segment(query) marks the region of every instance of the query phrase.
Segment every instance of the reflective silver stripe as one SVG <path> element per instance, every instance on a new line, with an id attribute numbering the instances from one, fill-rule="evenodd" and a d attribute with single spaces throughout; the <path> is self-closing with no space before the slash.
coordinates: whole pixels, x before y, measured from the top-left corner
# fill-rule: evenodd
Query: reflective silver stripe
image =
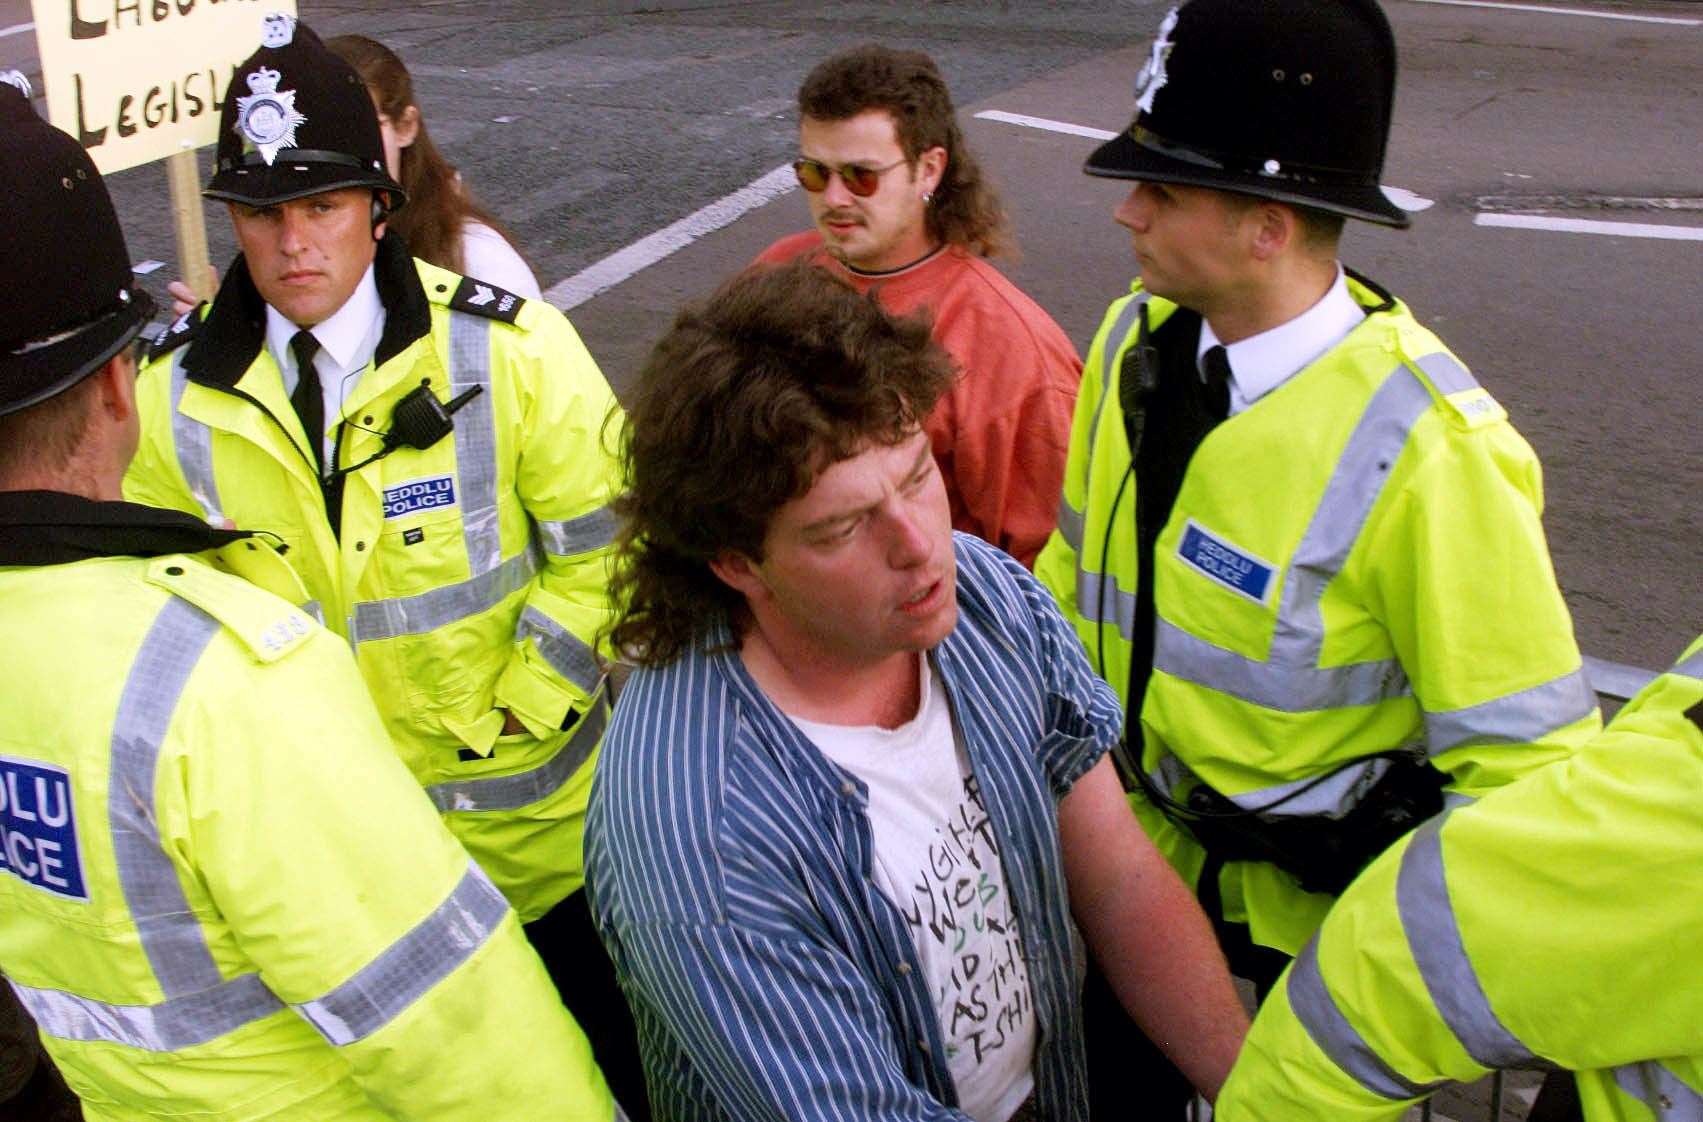
<path id="1" fill-rule="evenodd" d="M 153 1005 L 121 1005 L 103 1002 L 60 991 L 34 988 L 7 979 L 44 1034 L 64 1040 L 113 1043 L 157 1053 L 170 1053 L 205 1043 L 252 1022 L 282 1010 L 285 1006 L 265 987 L 258 974 L 246 974 L 206 990 L 181 996 Z"/>
<path id="2" fill-rule="evenodd" d="M 1087 458 L 1090 472 L 1092 468 L 1094 447 L 1107 400 L 1114 395 L 1113 380 L 1115 374 L 1122 375 L 1116 363 L 1120 346 L 1136 326 L 1141 310 L 1149 300 L 1149 294 L 1144 292 L 1133 297 L 1120 312 L 1102 345 L 1100 391 L 1088 437 Z"/>
<path id="3" fill-rule="evenodd" d="M 1703 648 L 1700 649 L 1678 663 L 1671 672 L 1697 678 L 1703 679 Z"/>
<path id="4" fill-rule="evenodd" d="M 502 561 L 497 493 L 497 446 L 490 383 L 489 319 L 468 314 L 454 313 L 449 318 L 449 374 L 452 397 L 476 385 L 486 389 L 456 413 L 453 432 L 464 536 L 470 572 L 477 575 L 496 569 Z"/>
<path id="5" fill-rule="evenodd" d="M 1126 640 L 1133 641 L 1135 626 L 1136 594 L 1120 589 L 1115 575 L 1095 573 L 1079 567 L 1076 575 L 1077 611 L 1086 621 L 1097 623 L 1115 623 L 1120 634 Z"/>
<path id="6" fill-rule="evenodd" d="M 1321 604 L 1326 586 L 1340 572 L 1415 424 L 1433 402 L 1427 387 L 1404 365 L 1395 367 L 1373 395 L 1339 457 L 1308 526 L 1289 563 L 1267 661 L 1227 651 L 1161 620 L 1157 629 L 1154 667 L 1158 670 L 1273 710 L 1303 712 L 1374 704 L 1411 693 L 1405 673 L 1394 658 L 1326 668 L 1317 666 L 1325 639 Z"/>
<path id="7" fill-rule="evenodd" d="M 199 920 L 192 914 L 174 865 L 160 843 L 155 806 L 155 780 L 160 749 L 187 681 L 221 624 L 197 607 L 174 597 L 166 602 L 138 649 L 119 701 L 111 739 L 108 812 L 118 878 L 144 951 L 167 999 L 211 989 L 223 981 L 209 950 Z"/>
<path id="8" fill-rule="evenodd" d="M 1657 672 L 1584 655 L 1582 659 L 1584 673 L 1593 691 L 1602 696 L 1620 700 L 1627 700 L 1633 697 L 1661 675 Z"/>
<path id="9" fill-rule="evenodd" d="M 602 669 L 592 648 L 534 606 L 528 606 L 523 610 L 516 632 L 516 640 L 532 639 L 542 657 L 558 674 L 588 693 L 594 690 L 602 675 Z"/>
<path id="10" fill-rule="evenodd" d="M 1425 713 L 1428 751 L 1433 756 L 1466 743 L 1520 743 L 1534 741 L 1587 716 L 1596 708 L 1596 698 L 1582 670 L 1463 709 Z"/>
<path id="11" fill-rule="evenodd" d="M 1426 1085 L 1414 1083 L 1401 1075 L 1376 1053 L 1342 1013 L 1322 979 L 1317 962 L 1317 940 L 1316 936 L 1304 948 L 1290 969 L 1286 991 L 1292 1010 L 1315 1044 L 1342 1070 L 1370 1092 L 1392 1100 L 1417 1098 L 1434 1090 L 1443 1082 Z"/>
<path id="12" fill-rule="evenodd" d="M 110 746 L 108 813 L 118 879 L 142 946 L 166 999 L 154 1005 L 116 1005 L 57 991 L 13 985 L 46 1032 L 65 1039 L 114 1042 L 154 1051 L 171 1051 L 208 1041 L 283 1007 L 254 973 L 225 981 L 214 962 L 199 920 L 192 914 L 176 870 L 160 843 L 154 797 L 159 752 L 189 678 L 220 626 L 212 616 L 175 597 L 163 606 L 137 651 L 118 704 Z"/>
<path id="13" fill-rule="evenodd" d="M 1439 835 L 1448 814 L 1439 814 L 1418 827 L 1403 854 L 1397 882 L 1397 907 L 1412 955 L 1439 1015 L 1474 1060 L 1486 1068 L 1520 1067 L 1538 1062 L 1532 1052 L 1505 1027 L 1493 1010 L 1467 954 L 1452 905 Z"/>
<path id="14" fill-rule="evenodd" d="M 1088 571 L 1081 551 L 1085 528 L 1085 513 L 1075 510 L 1061 494 L 1059 512 L 1060 528 L 1077 555 L 1076 589 L 1078 614 L 1090 622 L 1101 623 L 1115 622 L 1124 640 L 1133 640 L 1135 610 L 1135 594 L 1119 590 L 1115 577 Z M 1116 364 L 1118 350 L 1135 326 L 1150 295 L 1142 293 L 1133 297 L 1120 312 L 1102 342 L 1100 394 L 1088 433 L 1085 470 L 1092 474 L 1095 444 L 1107 400 L 1115 395 L 1114 374 L 1121 374 Z M 1110 601 L 1110 612 L 1102 617 L 1102 587 L 1105 599 Z"/>
<path id="15" fill-rule="evenodd" d="M 323 608 L 318 600 L 309 600 L 301 606 L 303 611 L 308 614 L 317 622 L 323 626 L 325 623 Z"/>
<path id="16" fill-rule="evenodd" d="M 1414 424 L 1431 407 L 1432 399 L 1424 384 L 1405 365 L 1395 367 L 1372 397 L 1340 455 L 1303 536 L 1289 563 L 1269 654 L 1271 664 L 1317 666 L 1325 634 L 1321 606 L 1326 586 L 1341 570 L 1406 443 Z"/>
<path id="17" fill-rule="evenodd" d="M 485 943 L 508 913 L 508 902 L 476 864 L 471 864 L 451 894 L 433 912 L 344 983 L 318 999 L 292 1006 L 334 1046 L 345 1046 L 365 1038 L 383 1028 L 464 963 Z"/>
<path id="18" fill-rule="evenodd" d="M 1390 767 L 1390 761 L 1384 757 L 1358 762 L 1331 774 L 1327 778 L 1307 777 L 1255 791 L 1224 795 L 1242 808 L 1273 818 L 1289 816 L 1323 816 L 1338 819 L 1355 807 L 1369 790 L 1380 780 Z"/>
<path id="19" fill-rule="evenodd" d="M 1638 1064 L 1627 1065 L 1614 1069 L 1615 1081 L 1619 1088 L 1648 1107 L 1659 1122 L 1703 1122 L 1703 1096 L 1660 1063 L 1651 1061 Z"/>
<path id="20" fill-rule="evenodd" d="M 526 586 L 537 570 L 538 560 L 533 550 L 529 548 L 495 568 L 459 583 L 429 590 L 414 596 L 356 604 L 351 617 L 350 640 L 352 644 L 426 633 L 490 609 Z"/>
<path id="21" fill-rule="evenodd" d="M 188 384 L 187 374 L 182 367 L 183 357 L 189 348 L 180 348 L 173 357 L 170 368 L 171 422 L 173 440 L 180 468 L 191 494 L 202 507 L 204 518 L 217 526 L 223 519 L 212 462 L 211 431 L 206 425 L 182 414 L 181 401 Z"/>
<path id="22" fill-rule="evenodd" d="M 600 690 L 593 700 L 591 709 L 554 757 L 530 771 L 488 778 L 463 780 L 429 786 L 425 790 L 440 812 L 514 810 L 540 801 L 556 791 L 576 773 L 600 742 L 609 717 L 609 707 L 604 693 Z"/>
<path id="23" fill-rule="evenodd" d="M 1438 391 L 1445 395 L 1458 393 L 1478 388 L 1479 384 L 1466 368 L 1453 356 L 1447 352 L 1435 352 L 1416 359 L 1415 363 L 1425 374 Z"/>
<path id="24" fill-rule="evenodd" d="M 1160 619 L 1156 625 L 1155 669 L 1279 712 L 1304 712 L 1369 705 L 1410 694 L 1410 686 L 1400 663 L 1392 659 L 1324 668 L 1263 662 L 1221 648 Z"/>
<path id="25" fill-rule="evenodd" d="M 1083 513 L 1075 509 L 1066 496 L 1061 493 L 1058 509 L 1057 520 L 1058 529 L 1066 542 L 1080 557 L 1085 529 L 1085 521 Z M 1079 570 L 1081 566 L 1080 559 L 1078 564 Z"/>
<path id="26" fill-rule="evenodd" d="M 608 547 L 614 542 L 620 522 L 612 509 L 603 507 L 566 521 L 540 521 L 536 523 L 538 535 L 545 552 L 559 556 L 570 556 Z"/>

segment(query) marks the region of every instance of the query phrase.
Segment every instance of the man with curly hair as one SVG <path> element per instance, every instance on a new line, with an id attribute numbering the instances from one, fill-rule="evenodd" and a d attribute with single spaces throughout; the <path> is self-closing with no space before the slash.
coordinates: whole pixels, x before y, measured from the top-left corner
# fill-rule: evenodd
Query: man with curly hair
<path id="1" fill-rule="evenodd" d="M 1043 588 L 1011 557 L 951 528 L 945 488 L 922 423 L 950 378 L 949 360 L 918 319 L 895 319 L 821 270 L 800 264 L 745 273 L 678 317 L 641 374 L 627 432 L 614 644 L 639 662 L 613 719 L 588 820 L 587 858 L 594 914 L 639 1027 L 653 1109 L 659 1119 L 913 1118 L 1079 1122 L 1088 1116 L 1078 985 L 1084 963 L 1078 928 L 1128 1008 L 1210 1098 L 1233 1059 L 1246 1023 L 1201 910 L 1136 825 L 1106 754 L 1122 726 L 1120 710 Z"/>

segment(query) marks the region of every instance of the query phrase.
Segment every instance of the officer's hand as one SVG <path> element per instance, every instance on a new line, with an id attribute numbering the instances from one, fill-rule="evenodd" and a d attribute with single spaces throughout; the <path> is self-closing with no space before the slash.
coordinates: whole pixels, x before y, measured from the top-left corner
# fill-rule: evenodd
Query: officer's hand
<path id="1" fill-rule="evenodd" d="M 501 735 L 512 735 L 529 732 L 525 725 L 512 710 L 503 710 L 504 716 L 504 724 Z"/>
<path id="2" fill-rule="evenodd" d="M 170 282 L 167 286 L 167 290 L 173 299 L 173 316 L 180 316 L 191 310 L 201 302 L 186 281 L 180 279 Z M 214 269 L 212 278 L 214 284 L 218 284 L 218 275 Z"/>

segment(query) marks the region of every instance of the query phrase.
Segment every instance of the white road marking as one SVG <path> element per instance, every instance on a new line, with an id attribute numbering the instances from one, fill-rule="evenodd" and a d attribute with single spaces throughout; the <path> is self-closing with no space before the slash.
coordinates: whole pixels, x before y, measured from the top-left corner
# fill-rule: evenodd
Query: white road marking
<path id="1" fill-rule="evenodd" d="M 36 26 L 34 22 L 29 22 L 0 29 L 0 39 L 6 38 L 11 36 L 33 31 Z"/>
<path id="2" fill-rule="evenodd" d="M 975 114 L 976 118 L 1003 122 L 1022 126 L 1101 140 L 1109 140 L 1116 137 L 1118 133 L 1062 121 L 994 110 L 986 110 Z"/>
<path id="3" fill-rule="evenodd" d="M 1626 21 L 1687 26 L 1703 26 L 1703 19 L 1646 15 L 1618 12 L 1595 11 L 1571 8 L 1496 2 L 1492 0 L 1411 0 L 1411 2 L 1563 15 Z"/>
<path id="4" fill-rule="evenodd" d="M 700 238 L 732 223 L 748 212 L 796 188 L 796 178 L 791 165 L 783 165 L 731 194 L 596 262 L 580 272 L 555 284 L 543 293 L 545 299 L 565 312 L 632 277 L 644 269 L 679 251 Z"/>
<path id="5" fill-rule="evenodd" d="M 1544 216 L 1497 213 L 1478 213 L 1473 221 L 1479 226 L 1542 230 L 1613 236 L 1635 237 L 1665 240 L 1703 241 L 1703 227 L 1693 227 L 1642 223 L 1616 222 Z"/>

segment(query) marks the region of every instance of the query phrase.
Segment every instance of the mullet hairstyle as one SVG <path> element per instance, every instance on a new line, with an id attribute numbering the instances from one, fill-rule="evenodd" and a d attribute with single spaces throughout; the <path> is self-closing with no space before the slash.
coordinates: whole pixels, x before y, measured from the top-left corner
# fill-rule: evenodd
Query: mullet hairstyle
<path id="1" fill-rule="evenodd" d="M 609 636 L 619 654 L 651 667 L 668 663 L 692 647 L 715 621 L 739 621 L 745 598 L 714 575 L 709 562 L 731 552 L 761 562 L 768 525 L 778 508 L 807 492 L 823 469 L 872 445 L 894 445 L 914 434 L 954 376 L 950 357 L 933 341 L 927 317 L 896 318 L 825 270 L 797 261 L 781 267 L 754 267 L 731 279 L 706 300 L 683 309 L 643 365 L 621 442 L 626 491 L 615 507 L 622 520 L 611 590 L 621 613 Z"/>
<path id="2" fill-rule="evenodd" d="M 415 141 L 400 150 L 397 180 L 407 194 L 407 203 L 387 216 L 388 229 L 402 237 L 411 255 L 453 272 L 465 273 L 462 233 L 464 224 L 470 220 L 489 226 L 519 251 L 509 231 L 471 196 L 455 170 L 433 143 L 421 111 Z M 326 40 L 324 45 L 350 65 L 359 76 L 380 113 L 397 125 L 411 105 L 417 108 L 410 72 L 396 53 L 378 41 L 359 34 L 345 34 Z"/>
<path id="3" fill-rule="evenodd" d="M 936 241 L 963 247 L 983 257 L 1014 253 L 1014 246 L 1003 204 L 971 152 L 957 122 L 955 110 L 944 79 L 931 57 L 922 52 L 897 50 L 877 44 L 866 44 L 827 58 L 809 73 L 798 91 L 797 105 L 801 116 L 823 121 L 843 121 L 869 110 L 885 110 L 894 120 L 898 141 L 912 170 L 923 151 L 942 146 L 947 156 L 946 170 L 930 204 L 925 207 L 927 230 Z"/>

